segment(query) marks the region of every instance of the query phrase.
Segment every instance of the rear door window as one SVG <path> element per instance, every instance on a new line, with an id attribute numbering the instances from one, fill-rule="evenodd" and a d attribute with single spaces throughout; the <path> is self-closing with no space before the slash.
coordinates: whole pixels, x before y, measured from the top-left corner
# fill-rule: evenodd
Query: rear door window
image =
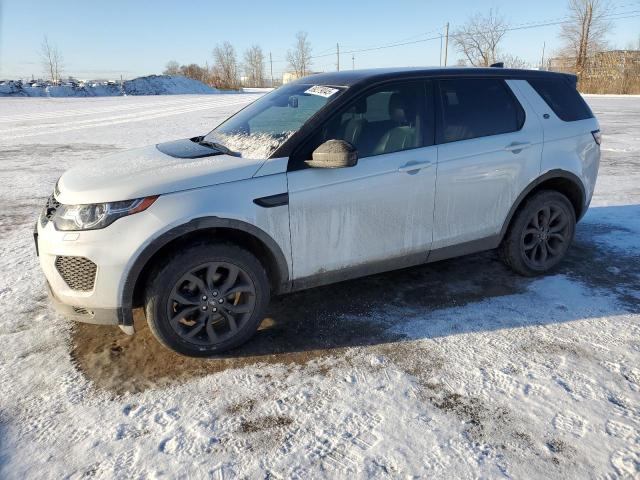
<path id="1" fill-rule="evenodd" d="M 525 117 L 524 111 L 503 80 L 499 79 L 482 79 L 462 78 L 443 80 L 439 81 L 439 95 L 440 111 L 437 136 L 438 143 L 446 143 L 513 132 L 521 130 Z"/>
<path id="2" fill-rule="evenodd" d="M 559 118 L 564 121 L 569 122 L 593 118 L 593 114 L 584 100 L 575 88 L 568 81 L 561 79 L 529 79 L 528 82 L 545 101 L 548 105 Z"/>

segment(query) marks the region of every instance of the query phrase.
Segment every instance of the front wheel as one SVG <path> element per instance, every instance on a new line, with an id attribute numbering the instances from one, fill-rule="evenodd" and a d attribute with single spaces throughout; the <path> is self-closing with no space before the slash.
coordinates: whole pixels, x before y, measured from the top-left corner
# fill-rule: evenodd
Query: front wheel
<path id="1" fill-rule="evenodd" d="M 183 355 L 204 357 L 225 351 L 240 345 L 253 335 L 263 318 L 270 295 L 269 284 L 266 273 L 260 262 L 248 251 L 231 244 L 198 244 L 189 246 L 171 257 L 152 277 L 146 291 L 145 305 L 147 321 L 154 336 L 165 346 Z"/>
<path id="2" fill-rule="evenodd" d="M 530 276 L 539 275 L 549 271 L 558 265 L 564 257 L 574 237 L 576 221 L 575 213 L 572 205 L 566 197 L 557 191 L 542 191 L 535 194 L 525 202 L 524 206 L 517 212 L 501 245 L 501 256 L 506 265 L 521 275 Z"/>

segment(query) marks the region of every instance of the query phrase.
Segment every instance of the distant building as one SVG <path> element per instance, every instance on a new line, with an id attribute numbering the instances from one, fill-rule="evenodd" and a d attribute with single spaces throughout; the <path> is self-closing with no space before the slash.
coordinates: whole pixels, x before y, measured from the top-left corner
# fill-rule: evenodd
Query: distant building
<path id="1" fill-rule="evenodd" d="M 283 72 L 282 77 L 282 83 L 283 85 L 291 82 L 300 78 L 300 75 L 296 72 L 292 72 L 288 71 L 290 72 Z"/>
<path id="2" fill-rule="evenodd" d="M 296 72 L 289 71 L 287 72 L 283 72 L 282 77 L 282 83 L 283 85 L 289 83 L 302 77 L 301 75 L 300 75 Z M 316 74 L 322 72 L 307 72 L 305 76 Z"/>

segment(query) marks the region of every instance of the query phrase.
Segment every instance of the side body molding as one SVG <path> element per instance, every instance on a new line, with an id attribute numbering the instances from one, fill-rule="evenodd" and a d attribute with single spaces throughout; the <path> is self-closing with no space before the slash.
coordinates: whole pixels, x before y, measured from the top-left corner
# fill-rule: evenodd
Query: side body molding
<path id="1" fill-rule="evenodd" d="M 134 291 L 136 283 L 148 261 L 161 249 L 172 241 L 190 233 L 213 228 L 223 228 L 237 230 L 249 234 L 262 242 L 274 257 L 280 281 L 274 293 L 285 293 L 291 289 L 291 282 L 286 259 L 280 247 L 267 233 L 253 225 L 239 220 L 216 217 L 205 217 L 192 220 L 164 233 L 148 244 L 136 259 L 127 274 L 122 292 L 121 305 L 118 309 L 118 319 L 120 325 L 129 326 L 133 325 L 133 318 L 132 311 L 134 299 Z"/>

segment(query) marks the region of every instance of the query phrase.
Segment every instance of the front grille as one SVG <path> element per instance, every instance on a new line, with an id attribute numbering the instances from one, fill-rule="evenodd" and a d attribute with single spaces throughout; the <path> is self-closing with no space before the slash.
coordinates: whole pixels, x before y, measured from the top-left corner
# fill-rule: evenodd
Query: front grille
<path id="1" fill-rule="evenodd" d="M 41 222 L 43 227 L 52 219 L 56 211 L 60 206 L 60 204 L 55 197 L 53 193 L 48 199 L 41 216 Z"/>
<path id="2" fill-rule="evenodd" d="M 57 256 L 55 262 L 56 269 L 69 287 L 74 290 L 85 291 L 89 291 L 93 289 L 94 285 L 97 267 L 95 263 L 88 259 L 83 257 L 67 256 Z"/>

